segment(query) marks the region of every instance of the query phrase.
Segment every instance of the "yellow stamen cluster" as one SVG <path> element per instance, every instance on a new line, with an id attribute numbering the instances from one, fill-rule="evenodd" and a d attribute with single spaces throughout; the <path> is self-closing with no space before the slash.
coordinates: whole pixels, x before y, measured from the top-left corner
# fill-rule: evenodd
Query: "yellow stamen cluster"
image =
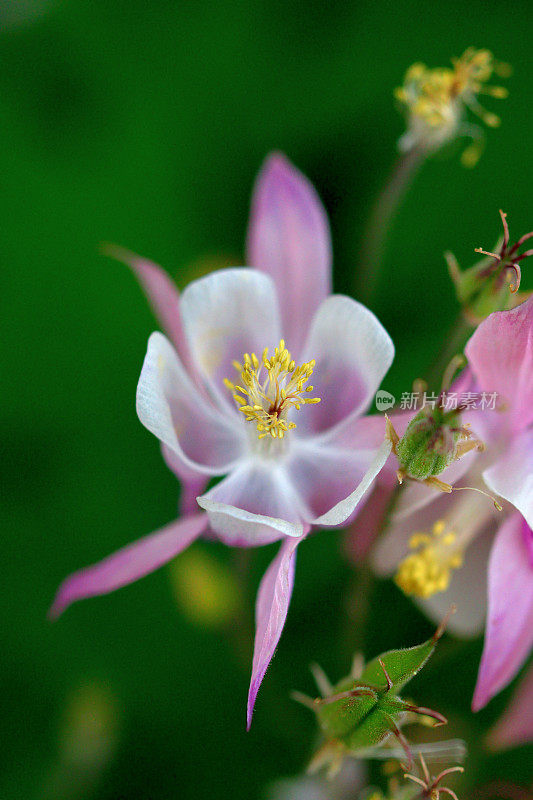
<path id="1" fill-rule="evenodd" d="M 314 387 L 305 385 L 311 376 L 315 365 L 314 359 L 297 367 L 282 338 L 272 357 L 268 359 L 268 347 L 263 352 L 261 360 L 253 353 L 244 353 L 243 364 L 234 360 L 233 365 L 240 375 L 240 383 L 233 383 L 228 378 L 224 380 L 225 386 L 233 392 L 233 397 L 246 421 L 255 423 L 259 439 L 269 436 L 282 439 L 287 431 L 296 427 L 295 423 L 287 421 L 287 413 L 292 406 L 298 411 L 302 405 L 320 403 L 320 398 L 306 396 Z"/>
<path id="2" fill-rule="evenodd" d="M 400 564 L 395 577 L 395 581 L 405 594 L 425 598 L 446 590 L 450 583 L 452 571 L 462 566 L 463 556 L 456 546 L 456 535 L 452 530 L 448 530 L 444 521 L 440 520 L 433 525 L 431 533 L 416 533 L 410 538 L 409 546 L 412 551 Z"/>
<path id="3" fill-rule="evenodd" d="M 427 128 L 427 139 L 433 138 L 438 145 L 456 133 L 461 110 L 461 103 L 482 119 L 484 123 L 490 127 L 497 127 L 500 123 L 500 118 L 495 114 L 486 110 L 478 101 L 477 95 L 483 94 L 502 99 L 508 96 L 507 89 L 501 86 L 486 85 L 494 73 L 504 77 L 510 74 L 510 65 L 496 62 L 491 52 L 487 50 L 477 50 L 472 47 L 466 50 L 460 58 L 452 60 L 452 68 L 429 68 L 421 63 L 415 63 L 407 70 L 403 85 L 395 90 L 394 94 L 407 111 L 412 128 Z M 480 155 L 479 146 L 474 145 L 467 149 L 463 155 L 463 163 L 471 167 Z"/>

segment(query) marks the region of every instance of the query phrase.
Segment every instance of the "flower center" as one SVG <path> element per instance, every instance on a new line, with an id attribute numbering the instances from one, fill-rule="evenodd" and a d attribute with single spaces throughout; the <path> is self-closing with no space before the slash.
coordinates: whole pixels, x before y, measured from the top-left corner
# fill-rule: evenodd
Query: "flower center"
<path id="1" fill-rule="evenodd" d="M 447 527 L 443 519 L 434 523 L 431 533 L 420 532 L 413 534 L 409 542 L 409 547 L 412 552 L 400 563 L 394 581 L 407 594 L 423 598 L 429 597 L 448 588 L 453 570 L 462 566 L 463 560 L 463 555 L 457 544 L 457 536 L 455 532 Z"/>
<path id="2" fill-rule="evenodd" d="M 244 353 L 243 363 L 234 360 L 233 365 L 239 374 L 240 382 L 235 384 L 228 379 L 224 379 L 225 386 L 232 391 L 234 400 L 247 421 L 255 424 L 259 439 L 269 436 L 282 439 L 287 431 L 296 427 L 295 423 L 287 420 L 288 411 L 293 407 L 299 411 L 302 405 L 319 403 L 321 398 L 306 395 L 314 388 L 306 385 L 313 372 L 315 359 L 297 367 L 282 338 L 272 357 L 268 359 L 268 348 L 264 349 L 261 360 L 253 353 Z"/>
<path id="3" fill-rule="evenodd" d="M 415 532 L 409 542 L 410 553 L 400 562 L 394 580 L 404 593 L 423 598 L 427 598 L 448 588 L 454 571 L 462 566 L 464 553 L 473 540 L 492 523 L 499 513 L 492 504 L 487 503 L 474 493 L 466 492 L 464 496 L 454 503 L 446 519 L 436 521 L 430 532 Z"/>

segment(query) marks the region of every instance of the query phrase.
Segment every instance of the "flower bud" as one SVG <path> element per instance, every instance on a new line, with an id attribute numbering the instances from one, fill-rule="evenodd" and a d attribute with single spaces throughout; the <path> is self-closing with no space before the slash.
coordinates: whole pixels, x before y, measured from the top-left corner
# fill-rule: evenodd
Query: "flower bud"
<path id="1" fill-rule="evenodd" d="M 462 406 L 447 411 L 444 402 L 444 395 L 441 393 L 435 407 L 424 406 L 409 423 L 403 436 L 399 438 L 387 417 L 387 433 L 399 462 L 398 479 L 401 484 L 406 479 L 427 483 L 443 491 L 452 492 L 452 487 L 437 478 L 450 464 L 472 449 L 484 450 L 484 446 L 461 421 Z"/>
<path id="2" fill-rule="evenodd" d="M 400 758 L 406 757 L 409 767 L 414 763 L 410 746 L 400 728 L 406 722 L 431 717 L 435 725 L 446 724 L 446 718 L 436 711 L 415 704 L 400 697 L 399 693 L 410 680 L 422 669 L 432 654 L 445 629 L 450 614 L 456 610 L 452 607 L 448 615 L 431 638 L 420 645 L 405 649 L 387 651 L 364 665 L 359 658 L 355 658 L 350 675 L 333 686 L 320 668 L 315 665 L 313 671 L 321 696 L 314 699 L 298 693 L 293 694 L 294 698 L 314 711 L 325 741 L 315 755 L 309 767 L 309 772 L 314 772 L 327 765 L 329 775 L 335 775 L 340 768 L 346 755 L 368 757 L 378 749 L 392 736 L 396 737 L 401 749 Z"/>
<path id="3" fill-rule="evenodd" d="M 457 411 L 444 412 L 440 406 L 434 409 L 427 407 L 423 408 L 410 422 L 404 435 L 397 444 L 396 453 L 403 471 L 406 476 L 418 481 L 423 481 L 432 476 L 438 475 L 457 458 L 457 446 L 462 435 L 460 415 Z"/>

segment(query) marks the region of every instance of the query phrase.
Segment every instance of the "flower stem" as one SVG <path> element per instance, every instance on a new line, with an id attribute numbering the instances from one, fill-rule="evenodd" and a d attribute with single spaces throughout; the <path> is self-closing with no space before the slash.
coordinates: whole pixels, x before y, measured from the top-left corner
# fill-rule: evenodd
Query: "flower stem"
<path id="1" fill-rule="evenodd" d="M 356 278 L 357 284 L 357 294 L 364 303 L 372 300 L 376 290 L 385 250 L 389 229 L 404 195 L 427 154 L 426 148 L 414 148 L 398 157 L 385 186 L 377 198 L 373 206 L 364 232 Z"/>

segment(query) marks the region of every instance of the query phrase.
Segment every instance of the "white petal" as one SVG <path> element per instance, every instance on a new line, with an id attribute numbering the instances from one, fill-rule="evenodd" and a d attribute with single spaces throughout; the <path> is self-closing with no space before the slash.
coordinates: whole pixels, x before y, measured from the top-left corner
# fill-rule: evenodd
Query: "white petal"
<path id="1" fill-rule="evenodd" d="M 315 359 L 316 364 L 312 378 L 314 388 L 313 395 L 322 398 L 319 404 L 304 407 L 298 416 L 297 424 L 312 432 L 323 432 L 340 423 L 348 424 L 351 419 L 360 415 L 368 406 L 393 360 L 394 346 L 388 334 L 372 312 L 359 303 L 345 296 L 335 295 L 325 300 L 316 313 L 302 356 L 303 362 Z"/>
<path id="2" fill-rule="evenodd" d="M 245 462 L 224 480 L 208 492 L 197 499 L 199 505 L 207 511 L 209 517 L 211 529 L 226 543 L 233 546 L 253 546 L 266 544 L 286 536 L 300 537 L 308 527 L 303 525 L 299 499 L 295 493 L 285 469 L 269 461 Z"/>
<path id="3" fill-rule="evenodd" d="M 181 309 L 184 328 L 192 355 L 211 395 L 225 407 L 229 406 L 236 412 L 236 407 L 230 391 L 223 385 L 224 377 L 232 381 L 240 377 L 232 364 L 235 360 L 242 363 L 244 353 L 254 352 L 260 357 L 266 346 L 271 350 L 278 344 L 281 337 L 278 305 L 275 287 L 271 279 L 258 271 L 246 268 L 236 268 L 217 271 L 190 284 L 182 294 Z"/>
<path id="4" fill-rule="evenodd" d="M 330 527 L 331 526 L 338 526 L 345 522 L 351 515 L 358 504 L 362 499 L 371 486 L 375 478 L 384 465 L 391 452 L 391 443 L 386 439 L 375 453 L 367 469 L 354 491 L 339 502 L 322 515 L 313 520 L 313 524 Z"/>
<path id="5" fill-rule="evenodd" d="M 229 472 L 244 450 L 245 442 L 243 427 L 238 421 L 214 408 L 201 396 L 192 384 L 170 342 L 161 334 L 156 332 L 149 338 L 148 349 L 137 388 L 137 411 L 140 421 L 188 466 L 197 472 L 218 475 Z"/>
<path id="6" fill-rule="evenodd" d="M 377 416 L 359 418 L 349 426 L 328 434 L 319 437 L 295 438 L 287 463 L 287 470 L 291 476 L 291 480 L 309 513 L 308 519 L 313 522 L 350 497 L 355 500 L 359 495 L 353 496 L 367 476 L 369 469 L 374 469 L 373 463 L 385 437 L 385 419 Z"/>

